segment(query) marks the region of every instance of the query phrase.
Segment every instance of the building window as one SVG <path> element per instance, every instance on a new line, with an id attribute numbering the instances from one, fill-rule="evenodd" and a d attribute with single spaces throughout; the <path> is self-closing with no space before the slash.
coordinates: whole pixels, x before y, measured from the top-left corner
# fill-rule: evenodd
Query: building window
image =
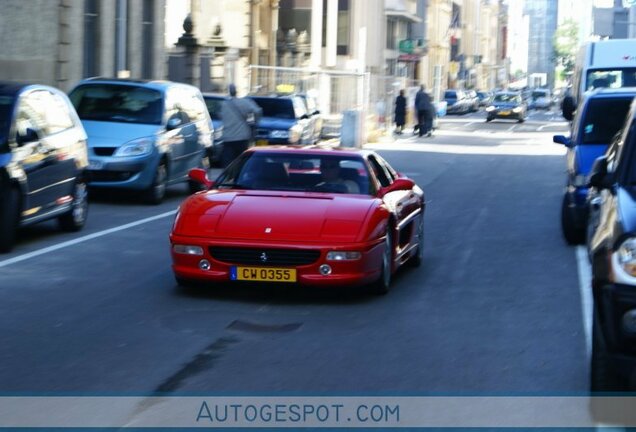
<path id="1" fill-rule="evenodd" d="M 453 28 L 461 28 L 461 8 L 458 4 L 454 3 L 452 5 L 452 14 L 450 27 Z"/>
<path id="2" fill-rule="evenodd" d="M 98 0 L 84 0 L 84 29 L 83 52 L 83 77 L 89 77 L 99 75 L 99 65 L 98 61 L 99 55 L 99 23 Z"/>
<path id="3" fill-rule="evenodd" d="M 386 40 L 386 48 L 392 50 L 398 49 L 397 48 L 396 32 L 397 24 L 396 20 L 392 19 L 387 19 Z"/>
<path id="4" fill-rule="evenodd" d="M 154 48 L 154 39 L 153 35 L 154 27 L 154 0 L 143 0 L 142 9 L 143 7 L 142 14 L 143 19 L 142 24 L 142 78 L 150 79 L 153 78 Z"/>
<path id="5" fill-rule="evenodd" d="M 337 55 L 348 55 L 349 51 L 350 37 L 350 9 L 349 0 L 338 0 L 337 36 Z M 327 0 L 323 0 L 323 25 L 322 46 L 326 48 L 327 30 Z"/>

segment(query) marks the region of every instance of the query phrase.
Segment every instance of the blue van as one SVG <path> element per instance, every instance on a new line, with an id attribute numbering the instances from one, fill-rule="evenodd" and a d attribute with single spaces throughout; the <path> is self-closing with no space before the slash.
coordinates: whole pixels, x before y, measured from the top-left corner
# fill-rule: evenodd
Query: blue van
<path id="1" fill-rule="evenodd" d="M 115 188 L 141 191 L 149 203 L 158 204 L 163 200 L 167 185 L 188 181 L 188 170 L 197 167 L 208 168 L 207 157 L 213 138 L 210 117 L 200 92 L 196 87 L 165 81 L 149 81 L 120 79 L 92 78 L 80 82 L 69 94 L 88 136 L 89 164 L 87 173 L 90 188 Z M 198 185 L 190 182 L 191 191 L 198 190 Z"/>
<path id="2" fill-rule="evenodd" d="M 587 206 L 588 184 L 587 178 L 595 160 L 604 154 L 613 138 L 623 127 L 632 101 L 636 95 L 636 88 L 623 88 L 619 89 L 600 89 L 586 95 L 576 112 L 571 127 L 571 136 L 555 135 L 552 140 L 567 147 L 566 161 L 567 165 L 567 175 L 566 188 L 562 203 L 561 216 L 562 231 L 566 241 L 570 244 L 579 244 L 584 242 L 587 223 L 588 210 Z"/>

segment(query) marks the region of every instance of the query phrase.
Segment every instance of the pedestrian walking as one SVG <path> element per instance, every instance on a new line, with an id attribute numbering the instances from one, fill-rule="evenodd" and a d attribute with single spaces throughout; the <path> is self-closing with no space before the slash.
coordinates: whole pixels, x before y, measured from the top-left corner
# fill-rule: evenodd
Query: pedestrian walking
<path id="1" fill-rule="evenodd" d="M 426 93 L 424 85 L 421 85 L 419 90 L 416 95 L 415 102 L 415 108 L 417 115 L 417 127 L 420 138 L 425 135 L 431 136 L 432 124 L 434 109 L 430 96 Z"/>
<path id="2" fill-rule="evenodd" d="M 396 98 L 395 103 L 394 119 L 396 126 L 396 134 L 402 134 L 406 119 L 406 99 L 404 95 L 404 90 L 400 90 L 399 94 Z"/>
<path id="3" fill-rule="evenodd" d="M 221 113 L 221 118 L 223 126 L 223 135 L 224 141 L 221 156 L 222 167 L 226 167 L 244 151 L 249 147 L 254 138 L 253 130 L 261 116 L 262 110 L 255 102 L 248 98 L 238 98 L 235 84 L 230 84 L 228 88 L 229 96 L 223 103 Z"/>

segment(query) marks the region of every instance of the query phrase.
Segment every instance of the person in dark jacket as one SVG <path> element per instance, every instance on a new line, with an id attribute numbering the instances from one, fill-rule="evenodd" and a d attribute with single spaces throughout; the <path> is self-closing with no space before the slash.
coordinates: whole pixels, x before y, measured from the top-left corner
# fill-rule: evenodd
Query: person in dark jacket
<path id="1" fill-rule="evenodd" d="M 430 96 L 426 93 L 424 85 L 421 85 L 419 90 L 416 95 L 415 102 L 415 108 L 417 115 L 417 120 L 418 122 L 417 127 L 420 137 L 425 135 L 430 136 L 431 134 L 433 114 L 433 107 Z"/>
<path id="2" fill-rule="evenodd" d="M 406 99 L 404 95 L 404 90 L 400 90 L 399 94 L 396 98 L 395 103 L 394 119 L 396 126 L 396 134 L 402 134 L 406 119 Z"/>

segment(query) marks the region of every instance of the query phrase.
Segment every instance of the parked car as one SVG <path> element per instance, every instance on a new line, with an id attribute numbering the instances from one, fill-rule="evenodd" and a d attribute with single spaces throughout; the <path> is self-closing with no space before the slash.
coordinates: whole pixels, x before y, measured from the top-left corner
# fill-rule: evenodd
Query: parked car
<path id="1" fill-rule="evenodd" d="M 495 119 L 509 119 L 516 120 L 520 123 L 524 122 L 526 117 L 527 111 L 526 105 L 519 94 L 519 93 L 505 91 L 507 92 L 499 92 L 494 95 L 491 105 L 486 108 L 486 113 L 487 115 L 486 122 L 489 122 Z"/>
<path id="2" fill-rule="evenodd" d="M 209 114 L 211 119 L 213 131 L 213 143 L 209 150 L 208 156 L 210 166 L 219 164 L 223 148 L 223 127 L 221 117 L 221 111 L 223 102 L 226 98 L 226 96 L 219 94 L 203 93 L 203 97 Z"/>
<path id="3" fill-rule="evenodd" d="M 193 170 L 191 176 L 203 183 L 208 191 L 195 194 L 182 203 L 170 237 L 174 273 L 179 284 L 186 285 L 196 282 L 235 282 L 239 281 L 284 282 L 338 288 L 349 285 L 371 285 L 376 292 L 385 293 L 389 290 L 393 273 L 405 263 L 419 265 L 423 258 L 423 219 L 425 206 L 423 192 L 412 180 L 397 172 L 377 154 L 371 151 L 346 148 L 294 147 L 253 147 L 245 152 L 212 183 L 203 170 Z M 356 190 L 345 187 L 344 182 L 352 182 Z"/>
<path id="4" fill-rule="evenodd" d="M 623 126 L 632 101 L 636 95 L 636 89 L 626 88 L 622 89 L 600 89 L 586 96 L 579 107 L 573 120 L 570 137 L 559 135 L 553 137 L 553 142 L 562 144 L 567 147 L 566 163 L 567 167 L 567 176 L 565 192 L 563 197 L 561 211 L 561 224 L 564 237 L 569 244 L 579 244 L 585 240 L 588 208 L 587 201 L 588 190 L 587 179 L 593 163 L 597 158 L 604 154 L 613 137 Z"/>
<path id="5" fill-rule="evenodd" d="M 87 136 L 73 107 L 65 94 L 57 89 L 48 86 L 17 83 L 0 82 L 0 252 L 9 252 L 15 244 L 19 227 L 28 225 L 53 218 L 57 218 L 62 229 L 69 231 L 78 231 L 84 226 L 88 211 L 86 184 L 84 173 L 88 164 L 87 145 Z"/>
<path id="6" fill-rule="evenodd" d="M 297 95 L 303 100 L 305 104 L 307 112 L 311 121 L 312 137 L 312 143 L 316 143 L 320 140 L 322 133 L 323 123 L 324 123 L 322 115 L 318 107 L 318 103 L 316 99 L 309 94 L 302 93 Z"/>
<path id="7" fill-rule="evenodd" d="M 549 89 L 545 88 L 538 88 L 533 90 L 530 97 L 530 101 L 529 108 L 534 109 L 550 109 L 553 103 L 553 100 Z"/>
<path id="8" fill-rule="evenodd" d="M 464 114 L 470 111 L 470 104 L 466 96 L 462 90 L 452 89 L 447 89 L 444 94 L 444 99 L 447 103 L 447 114 Z"/>
<path id="9" fill-rule="evenodd" d="M 159 204 L 163 199 L 168 185 L 188 180 L 188 172 L 191 168 L 207 166 L 206 155 L 212 145 L 211 120 L 200 92 L 196 87 L 165 81 L 146 81 L 100 78 L 93 78 L 82 81 L 71 91 L 70 97 L 88 134 L 89 156 L 88 178 L 90 188 L 116 188 L 142 191 L 148 203 Z M 191 183 L 191 189 L 195 191 L 198 186 Z"/>
<path id="10" fill-rule="evenodd" d="M 591 171 L 589 181 L 592 188 L 590 192 L 590 206 L 588 250 L 592 269 L 592 291 L 594 302 L 590 386 L 592 391 L 619 391 L 636 389 L 636 199 L 635 194 L 636 170 L 636 102 L 632 102 L 626 122 L 604 155 L 596 160 Z"/>
<path id="11" fill-rule="evenodd" d="M 469 107 L 469 111 L 472 112 L 477 112 L 479 109 L 480 104 L 480 100 L 476 91 L 474 90 L 466 90 L 465 93 Z"/>
<path id="12" fill-rule="evenodd" d="M 479 106 L 481 107 L 485 107 L 490 105 L 492 101 L 493 95 L 493 93 L 488 91 L 479 91 L 478 90 L 477 95 L 479 99 Z"/>
<path id="13" fill-rule="evenodd" d="M 260 106 L 263 112 L 260 120 L 257 126 L 256 137 L 256 145 L 281 144 L 310 144 L 313 140 L 312 122 L 308 113 L 304 101 L 298 96 L 250 96 L 255 103 Z"/>

